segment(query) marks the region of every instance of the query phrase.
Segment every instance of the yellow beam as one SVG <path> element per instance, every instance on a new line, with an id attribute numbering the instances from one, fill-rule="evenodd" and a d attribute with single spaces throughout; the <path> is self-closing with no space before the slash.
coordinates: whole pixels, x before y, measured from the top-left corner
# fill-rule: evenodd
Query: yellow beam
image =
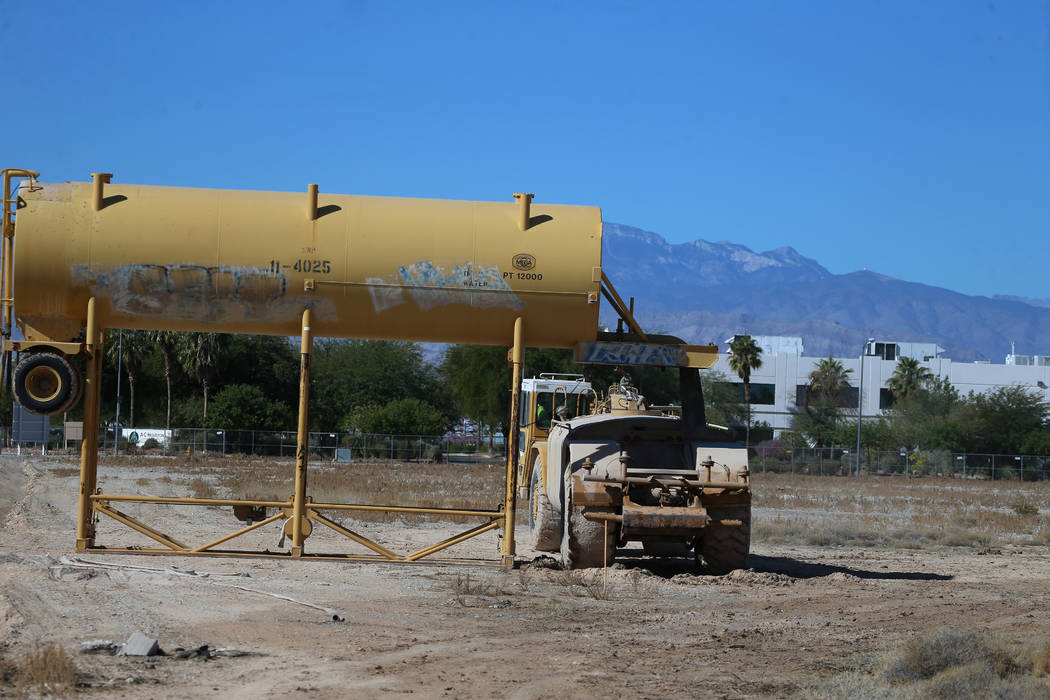
<path id="1" fill-rule="evenodd" d="M 143 503 L 185 505 L 216 506 L 230 506 L 243 505 L 284 508 L 289 505 L 287 501 L 273 501 L 226 499 L 187 498 L 179 497 L 162 497 L 131 495 L 124 495 L 100 493 L 91 496 L 90 500 L 97 501 L 128 502 Z"/>
<path id="2" fill-rule="evenodd" d="M 507 460 L 504 509 L 503 513 L 504 529 L 501 544 L 501 553 L 505 563 L 512 564 L 516 552 L 515 541 L 515 519 L 519 454 L 518 447 L 520 428 L 520 389 L 522 381 L 524 354 L 524 319 L 519 317 L 515 320 L 513 332 L 513 344 L 511 350 L 512 375 L 510 415 L 509 420 L 510 429 L 507 444 Z"/>
<path id="3" fill-rule="evenodd" d="M 402 560 L 397 554 L 385 548 L 366 537 L 358 534 L 327 518 L 316 513 L 311 510 L 310 516 L 312 520 L 325 525 L 336 532 L 378 553 L 387 559 L 394 560 Z"/>
<path id="4" fill-rule="evenodd" d="M 301 556 L 306 535 L 304 528 L 308 462 L 310 374 L 312 343 L 311 312 L 308 307 L 302 314 L 301 347 L 301 362 L 295 480 L 292 510 L 292 546 L 291 551 L 293 556 Z"/>
<path id="5" fill-rule="evenodd" d="M 284 512 L 282 511 L 270 517 L 234 532 L 203 546 L 190 550 L 194 553 L 199 553 L 256 529 L 281 519 L 285 517 Z"/>
<path id="6" fill-rule="evenodd" d="M 86 316 L 87 329 L 86 344 L 89 349 L 86 370 L 85 386 L 83 392 L 83 433 L 81 446 L 80 479 L 78 503 L 76 549 L 80 551 L 92 546 L 94 538 L 94 509 L 96 505 L 91 498 L 97 485 L 98 433 L 102 351 L 96 313 L 96 299 L 92 297 L 88 300 Z"/>
<path id="7" fill-rule="evenodd" d="M 438 543 L 424 548 L 410 554 L 402 559 L 407 562 L 412 562 L 436 552 L 447 548 L 483 533 L 496 528 L 500 527 L 502 519 L 495 519 L 490 522 L 476 527 Z M 501 563 L 507 564 L 507 559 L 508 555 L 505 552 Z M 513 540 L 511 540 L 511 548 L 513 551 Z M 513 553 L 510 557 L 513 561 Z"/>
<path id="8" fill-rule="evenodd" d="M 362 504 L 339 504 L 310 502 L 310 508 L 314 510 L 350 510 L 418 514 L 453 515 L 485 517 L 502 517 L 502 512 L 497 510 L 481 510 L 427 507 L 407 506 L 368 505 Z"/>
<path id="9" fill-rule="evenodd" d="M 94 503 L 94 511 L 108 516 L 178 552 L 182 553 L 188 550 L 187 546 L 180 542 L 124 513 L 116 510 L 103 503 Z"/>

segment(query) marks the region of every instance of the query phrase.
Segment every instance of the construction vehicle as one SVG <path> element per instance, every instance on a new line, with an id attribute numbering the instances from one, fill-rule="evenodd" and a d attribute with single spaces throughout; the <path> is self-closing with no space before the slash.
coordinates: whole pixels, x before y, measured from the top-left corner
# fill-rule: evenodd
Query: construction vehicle
<path id="1" fill-rule="evenodd" d="M 707 424 L 696 370 L 681 369 L 682 406 L 651 407 L 626 375 L 601 398 L 582 376 L 545 374 L 523 382 L 518 482 L 529 501 L 529 529 L 535 549 L 559 553 L 566 568 L 605 566 L 614 559 L 616 548 L 639 541 L 647 555 L 680 556 L 693 552 L 706 572 L 721 574 L 745 566 L 749 549 L 751 500 L 747 450 L 733 441 L 729 429 Z"/>
<path id="2" fill-rule="evenodd" d="M 261 556 L 305 556 L 304 540 L 321 524 L 371 550 L 371 554 L 324 555 L 353 560 L 417 561 L 484 532 L 500 530 L 501 563 L 513 563 L 519 453 L 509 449 L 505 499 L 495 507 L 458 509 L 319 503 L 307 496 L 308 414 L 314 336 L 508 345 L 513 374 L 509 444 L 519 443 L 524 347 L 573 348 L 579 362 L 677 367 L 696 406 L 677 418 L 652 415 L 635 400 L 634 408 L 596 413 L 597 394 L 554 416 L 548 433 L 535 428 L 527 440 L 542 456 L 543 493 L 563 517 L 571 566 L 595 564 L 594 550 L 577 545 L 596 522 L 618 542 L 638 536 L 700 547 L 699 529 L 731 528 L 726 508 L 745 502 L 746 465 L 725 447 L 696 447 L 715 434 L 705 425 L 697 372 L 717 360 L 716 347 L 686 345 L 680 339 L 645 335 L 601 268 L 602 213 L 595 207 L 532 204 L 533 194 L 515 193 L 513 203 L 324 195 L 311 183 L 303 194 L 113 184 L 112 173 L 93 173 L 91 182 L 44 183 L 35 170 L 0 170 L 3 189 L 0 319 L 3 347 L 0 381 L 12 379 L 16 398 L 29 410 L 53 415 L 68 410 L 84 396 L 84 426 L 98 426 L 102 352 L 106 329 L 170 330 L 302 336 L 295 489 L 286 502 L 107 494 L 97 486 L 98 431 L 83 431 L 76 549 L 150 553 L 231 554 L 217 546 L 268 523 L 281 521 L 291 544 L 289 553 L 249 552 Z M 323 515 L 357 510 L 478 517 L 481 526 L 402 556 Z M 247 527 L 197 547 L 185 544 L 114 507 L 120 503 L 232 507 Z M 104 514 L 161 544 L 161 549 L 100 547 L 95 541 L 95 520 Z M 630 330 L 607 337 L 598 332 L 599 304 L 604 297 Z M 638 482 L 641 463 L 664 525 L 637 510 L 654 507 Z M 718 479 L 722 468 L 738 485 L 731 488 Z"/>

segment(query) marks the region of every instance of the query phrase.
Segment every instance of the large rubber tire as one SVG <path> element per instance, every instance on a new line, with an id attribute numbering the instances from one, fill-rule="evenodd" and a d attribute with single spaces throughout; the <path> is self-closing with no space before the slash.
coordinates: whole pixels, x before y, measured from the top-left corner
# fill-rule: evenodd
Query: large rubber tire
<path id="1" fill-rule="evenodd" d="M 530 483 L 530 494 L 529 527 L 535 549 L 539 551 L 555 552 L 559 550 L 562 537 L 562 519 L 549 500 L 542 485 L 542 461 L 538 454 L 534 461 Z"/>
<path id="2" fill-rule="evenodd" d="M 729 519 L 743 521 L 742 527 L 714 527 L 705 529 L 697 546 L 696 554 L 701 567 L 707 574 L 724 575 L 734 570 L 746 568 L 750 542 L 750 529 L 751 511 L 750 506 L 736 506 L 716 510 L 712 509 L 708 511 L 711 518 L 717 520 Z"/>
<path id="3" fill-rule="evenodd" d="M 583 507 L 571 505 L 571 494 L 567 488 L 564 512 L 561 552 L 563 566 L 567 569 L 577 569 L 601 567 L 613 563 L 619 532 L 619 526 L 613 522 L 589 520 L 583 515 Z M 613 508 L 603 507 L 587 507 L 588 512 L 615 512 Z"/>
<path id="4" fill-rule="evenodd" d="M 47 352 L 38 352 L 22 359 L 15 368 L 13 376 L 15 396 L 21 405 L 31 412 L 40 414 L 53 415 L 66 411 L 74 405 L 80 395 L 80 374 L 63 355 Z"/>

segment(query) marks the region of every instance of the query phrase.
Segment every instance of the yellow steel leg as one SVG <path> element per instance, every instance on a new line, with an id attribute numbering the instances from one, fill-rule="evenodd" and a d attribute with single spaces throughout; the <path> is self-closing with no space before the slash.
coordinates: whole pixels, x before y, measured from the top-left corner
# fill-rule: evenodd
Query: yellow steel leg
<path id="1" fill-rule="evenodd" d="M 506 443 L 508 454 L 504 511 L 504 529 L 501 550 L 503 564 L 512 566 L 516 550 L 514 534 L 518 467 L 518 448 L 520 415 L 520 389 L 522 380 L 524 351 L 523 328 L 523 319 L 520 317 L 515 320 L 514 329 L 514 342 L 511 355 L 512 369 L 512 379 L 509 435 Z"/>
<path id="2" fill-rule="evenodd" d="M 292 539 L 291 556 L 302 557 L 304 540 L 307 533 L 304 527 L 304 520 L 306 516 L 306 491 L 307 479 L 310 369 L 312 348 L 311 313 L 308 309 L 303 312 L 302 323 L 301 354 L 301 369 L 299 401 L 297 446 L 292 521 Z"/>
<path id="3" fill-rule="evenodd" d="M 102 350 L 100 333 L 97 324 L 95 308 L 95 298 L 91 297 L 88 303 L 86 345 L 88 355 L 85 386 L 83 392 L 84 402 L 83 433 L 81 451 L 80 489 L 78 503 L 77 537 L 76 550 L 83 551 L 94 545 L 94 508 L 90 497 L 96 489 L 97 472 L 100 384 Z"/>

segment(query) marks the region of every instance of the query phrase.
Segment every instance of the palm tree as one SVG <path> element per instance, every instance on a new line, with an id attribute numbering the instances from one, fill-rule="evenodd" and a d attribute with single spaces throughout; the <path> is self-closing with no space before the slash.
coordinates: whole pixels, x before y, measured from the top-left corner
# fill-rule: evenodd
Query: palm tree
<path id="1" fill-rule="evenodd" d="M 115 367 L 118 363 L 118 353 L 120 357 L 120 365 L 123 369 L 127 379 L 129 390 L 129 408 L 128 425 L 134 426 L 135 396 L 135 383 L 145 357 L 149 354 L 150 346 L 146 331 L 123 331 L 119 342 L 106 344 L 105 349 L 105 356 Z"/>
<path id="2" fill-rule="evenodd" d="M 924 385 L 926 381 L 933 378 L 932 372 L 927 368 L 920 365 L 917 359 L 902 356 L 898 361 L 897 366 L 891 376 L 887 381 L 887 386 L 892 392 L 895 400 L 903 400 L 914 394 Z"/>
<path id="3" fill-rule="evenodd" d="M 208 398 L 216 368 L 216 363 L 222 347 L 217 333 L 189 333 L 181 337 L 177 352 L 180 363 L 187 373 L 197 378 L 203 389 L 203 419 L 207 419 Z"/>
<path id="4" fill-rule="evenodd" d="M 746 421 L 746 437 L 745 446 L 749 448 L 751 416 L 751 393 L 750 378 L 752 370 L 762 368 L 761 350 L 750 335 L 735 335 L 729 346 L 729 364 L 731 369 L 737 373 L 743 383 L 745 404 L 747 408 Z"/>
<path id="5" fill-rule="evenodd" d="M 166 428 L 170 434 L 171 426 L 172 404 L 172 362 L 179 345 L 179 334 L 172 331 L 147 331 L 147 337 L 157 351 L 161 353 L 164 363 L 164 370 L 167 392 Z"/>
<path id="6" fill-rule="evenodd" d="M 818 361 L 815 367 L 809 376 L 811 397 L 826 403 L 837 405 L 839 395 L 843 389 L 850 387 L 848 376 L 853 370 L 844 368 L 843 363 L 830 357 Z"/>

